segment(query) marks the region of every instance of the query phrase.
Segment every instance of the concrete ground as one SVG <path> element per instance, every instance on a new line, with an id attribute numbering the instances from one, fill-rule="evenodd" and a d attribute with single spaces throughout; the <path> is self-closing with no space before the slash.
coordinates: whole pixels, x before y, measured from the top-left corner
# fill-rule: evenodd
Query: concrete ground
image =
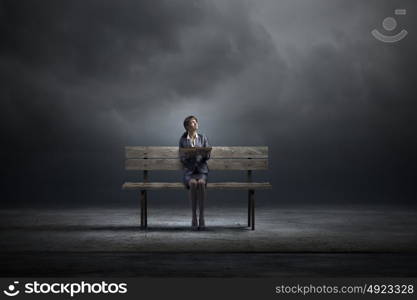
<path id="1" fill-rule="evenodd" d="M 139 230 L 139 209 L 110 209 L 96 208 L 59 210 L 55 209 L 5 210 L 0 211 L 0 259 L 0 276 L 209 276 L 220 277 L 321 276 L 417 276 L 417 209 L 384 206 L 324 207 L 259 207 L 256 212 L 256 230 L 252 231 L 246 226 L 247 218 L 245 208 L 208 208 L 206 214 L 207 231 L 190 231 L 190 213 L 188 209 L 159 208 L 151 207 L 148 214 L 148 230 Z"/>

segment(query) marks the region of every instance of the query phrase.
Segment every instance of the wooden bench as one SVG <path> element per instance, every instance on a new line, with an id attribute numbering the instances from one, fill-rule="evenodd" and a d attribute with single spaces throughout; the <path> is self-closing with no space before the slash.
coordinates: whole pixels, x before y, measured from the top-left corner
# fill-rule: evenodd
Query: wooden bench
<path id="1" fill-rule="evenodd" d="M 246 182 L 211 182 L 212 178 L 209 173 L 209 181 L 207 184 L 207 190 L 219 189 L 236 190 L 248 190 L 248 225 L 253 231 L 255 228 L 255 190 L 269 189 L 273 186 L 268 182 L 252 182 L 252 170 L 266 170 L 268 167 L 268 146 L 244 147 L 216 147 L 212 147 L 211 157 L 208 161 L 209 170 L 238 170 L 247 171 L 247 178 Z M 122 190 L 140 190 L 141 216 L 141 229 L 147 228 L 147 190 L 153 190 L 176 189 L 186 189 L 182 182 L 150 182 L 148 177 L 151 170 L 183 170 L 182 164 L 179 158 L 179 148 L 167 146 L 127 146 L 125 149 L 126 156 L 125 167 L 127 171 L 143 171 L 143 182 L 127 182 L 123 184 Z M 182 179 L 182 174 L 178 176 Z"/>

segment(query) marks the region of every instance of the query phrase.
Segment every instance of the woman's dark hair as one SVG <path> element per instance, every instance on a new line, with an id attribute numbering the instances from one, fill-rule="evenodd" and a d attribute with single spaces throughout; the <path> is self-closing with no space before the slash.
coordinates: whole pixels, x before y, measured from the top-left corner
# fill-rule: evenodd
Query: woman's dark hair
<path id="1" fill-rule="evenodd" d="M 198 123 L 198 119 L 194 116 L 191 115 L 191 116 L 186 117 L 183 123 L 185 130 L 188 130 L 188 126 L 190 121 L 192 120 L 190 119 L 195 119 Z"/>

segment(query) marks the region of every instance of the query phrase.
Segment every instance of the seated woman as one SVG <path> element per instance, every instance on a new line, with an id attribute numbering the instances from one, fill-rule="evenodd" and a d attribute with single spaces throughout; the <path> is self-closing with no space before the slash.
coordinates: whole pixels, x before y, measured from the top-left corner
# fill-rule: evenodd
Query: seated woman
<path id="1" fill-rule="evenodd" d="M 192 220 L 191 225 L 193 230 L 205 228 L 204 213 L 204 203 L 207 196 L 206 189 L 209 170 L 207 165 L 207 161 L 210 157 L 210 152 L 205 152 L 202 154 L 196 154 L 192 155 L 185 152 L 180 152 L 181 161 L 184 167 L 184 171 L 183 180 L 184 184 L 189 191 L 189 197 L 191 202 L 192 214 Z M 197 132 L 198 128 L 198 121 L 196 117 L 192 116 L 188 116 L 183 123 L 185 130 L 186 130 L 179 140 L 179 148 L 202 147 L 210 147 L 206 136 Z M 197 205 L 199 210 L 199 221 L 197 225 Z"/>

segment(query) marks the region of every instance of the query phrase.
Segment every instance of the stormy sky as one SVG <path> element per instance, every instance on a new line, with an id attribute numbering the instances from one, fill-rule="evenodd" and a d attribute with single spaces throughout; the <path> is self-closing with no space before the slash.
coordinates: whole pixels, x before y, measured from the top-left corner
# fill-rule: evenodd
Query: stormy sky
<path id="1" fill-rule="evenodd" d="M 120 191 L 122 182 L 141 178 L 124 170 L 124 145 L 176 146 L 183 131 L 182 120 L 190 114 L 198 116 L 201 132 L 207 135 L 213 146 L 269 146 L 270 171 L 254 173 L 256 180 L 270 180 L 274 190 L 259 193 L 259 203 L 315 203 L 390 203 L 413 204 L 416 199 L 415 174 L 417 167 L 416 79 L 417 75 L 416 17 L 417 5 L 414 1 L 284 0 L 230 1 L 187 0 L 159 1 L 0 1 L 0 74 L 1 78 L 0 103 L 2 178 L 2 206 L 73 205 L 137 205 L 137 193 Z M 370 33 L 373 28 L 391 36 L 406 28 L 408 35 L 404 40 L 390 44 L 378 41 Z M 184 203 L 185 191 L 151 193 L 156 202 Z M 213 201 L 247 199 L 242 192 L 212 192 Z M 181 172 L 153 172 L 150 178 L 159 181 L 180 181 Z M 212 172 L 209 180 L 244 179 L 243 172 L 220 173 Z M 398 26 L 390 33 L 381 26 L 385 17 L 395 17 Z M 407 15 L 394 16 L 396 8 L 406 8 Z"/>

